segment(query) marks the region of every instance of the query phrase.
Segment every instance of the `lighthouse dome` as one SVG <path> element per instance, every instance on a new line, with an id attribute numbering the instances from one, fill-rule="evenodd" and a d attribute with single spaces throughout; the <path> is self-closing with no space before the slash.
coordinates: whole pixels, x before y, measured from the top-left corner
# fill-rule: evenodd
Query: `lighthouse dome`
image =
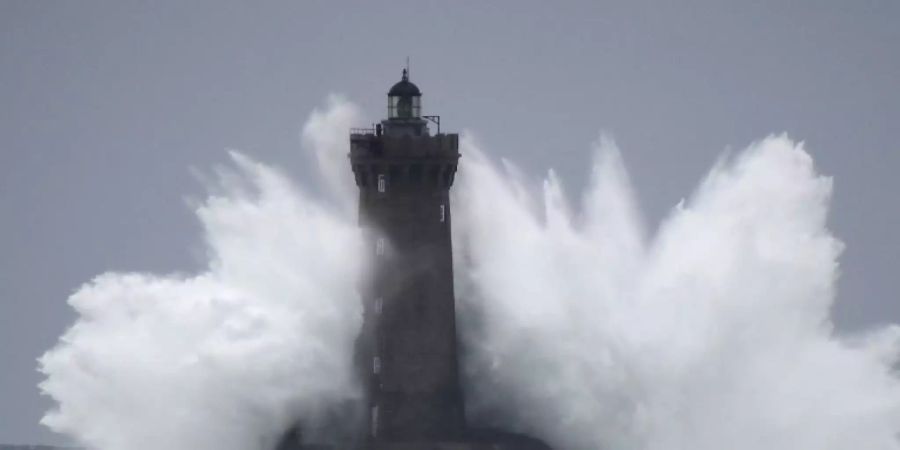
<path id="1" fill-rule="evenodd" d="M 404 69 L 401 81 L 394 84 L 388 92 L 388 96 L 405 97 L 422 96 L 421 92 L 417 86 L 408 80 L 408 72 Z"/>
<path id="2" fill-rule="evenodd" d="M 420 120 L 421 106 L 421 92 L 417 86 L 408 80 L 408 71 L 404 68 L 401 81 L 394 84 L 388 93 L 388 116 L 389 120 L 401 120 L 401 121 L 413 119 Z"/>

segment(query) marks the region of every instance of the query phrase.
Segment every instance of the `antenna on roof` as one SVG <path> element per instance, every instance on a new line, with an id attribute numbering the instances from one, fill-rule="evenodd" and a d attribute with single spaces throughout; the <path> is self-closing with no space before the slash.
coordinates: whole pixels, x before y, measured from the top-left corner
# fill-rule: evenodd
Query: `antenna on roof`
<path id="1" fill-rule="evenodd" d="M 408 75 L 410 71 L 410 59 L 408 55 L 406 58 L 406 71 Z"/>

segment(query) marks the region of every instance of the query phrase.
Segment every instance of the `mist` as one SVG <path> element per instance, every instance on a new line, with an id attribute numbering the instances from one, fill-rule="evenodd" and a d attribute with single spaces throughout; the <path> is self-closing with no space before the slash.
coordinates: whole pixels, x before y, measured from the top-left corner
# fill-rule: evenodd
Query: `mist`
<path id="1" fill-rule="evenodd" d="M 212 173 L 206 184 L 213 193 L 194 209 L 204 231 L 209 261 L 207 271 L 192 275 L 174 274 L 106 273 L 83 285 L 68 301 L 80 317 L 39 361 L 46 378 L 40 388 L 59 405 L 42 419 L 44 424 L 91 450 L 272 449 L 286 429 L 299 421 L 311 429 L 328 420 L 335 408 L 362 395 L 354 380 L 351 356 L 353 343 L 361 323 L 361 305 L 353 283 L 361 269 L 361 237 L 354 222 L 327 205 L 313 200 L 277 171 L 236 152 L 231 154 L 231 164 Z"/>
<path id="2" fill-rule="evenodd" d="M 461 279 L 462 323 L 474 324 L 466 333 L 468 400 L 476 417 L 539 435 L 560 449 L 898 449 L 900 386 L 892 368 L 897 359 L 898 329 L 893 326 L 856 336 L 836 336 L 830 318 L 842 244 L 825 228 L 832 181 L 816 173 L 808 152 L 785 136 L 771 136 L 734 155 L 724 155 L 689 199 L 675 206 L 654 235 L 647 238 L 619 151 L 608 138 L 597 142 L 591 184 L 577 209 L 568 206 L 559 180 L 551 172 L 543 182 L 530 185 L 508 161 L 503 168 L 494 167 L 471 142 L 457 192 L 457 239 L 462 255 L 457 274 Z"/>
<path id="3" fill-rule="evenodd" d="M 785 136 L 770 136 L 716 162 L 696 191 L 673 209 L 652 235 L 642 219 L 620 151 L 609 137 L 595 143 L 590 185 L 573 206 L 555 174 L 533 180 L 508 161 L 494 162 L 469 134 L 461 144 L 461 162 L 452 204 L 457 305 L 469 420 L 477 425 L 496 425 L 536 435 L 558 449 L 899 449 L 900 386 L 892 368 L 897 359 L 900 330 L 893 325 L 850 336 L 836 334 L 830 321 L 842 245 L 826 228 L 832 180 L 819 174 L 803 145 Z M 354 210 L 354 189 L 345 154 L 347 128 L 361 122 L 358 108 L 336 96 L 310 116 L 301 134 L 305 149 L 321 175 L 325 193 L 313 195 L 313 186 L 298 186 L 278 170 L 233 151 L 228 165 L 205 172 L 208 196 L 192 206 L 204 233 L 208 268 L 197 274 L 106 273 L 84 284 L 68 299 L 79 318 L 41 359 L 42 391 L 57 403 L 43 423 L 86 447 L 101 450 L 270 449 L 285 428 L 298 421 L 314 429 L 340 405 L 358 399 L 362 390 L 353 382 L 352 347 L 362 319 L 355 281 L 365 269 Z"/>

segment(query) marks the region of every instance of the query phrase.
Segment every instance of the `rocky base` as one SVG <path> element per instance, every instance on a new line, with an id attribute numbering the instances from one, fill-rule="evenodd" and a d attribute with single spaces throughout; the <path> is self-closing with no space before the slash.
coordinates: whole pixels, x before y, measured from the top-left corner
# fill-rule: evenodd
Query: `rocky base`
<path id="1" fill-rule="evenodd" d="M 435 441 L 412 441 L 374 442 L 360 448 L 359 450 L 553 450 L 549 446 L 539 440 L 522 435 L 487 429 L 474 429 L 468 431 L 464 437 L 457 440 Z M 337 450 L 337 447 L 325 445 L 303 445 L 287 443 L 283 441 L 277 450 Z"/>
<path id="2" fill-rule="evenodd" d="M 391 442 L 377 443 L 372 446 L 370 450 L 552 450 L 548 446 L 539 441 L 519 436 L 510 435 L 510 439 L 444 441 L 442 442 L 433 441 L 427 442 Z"/>

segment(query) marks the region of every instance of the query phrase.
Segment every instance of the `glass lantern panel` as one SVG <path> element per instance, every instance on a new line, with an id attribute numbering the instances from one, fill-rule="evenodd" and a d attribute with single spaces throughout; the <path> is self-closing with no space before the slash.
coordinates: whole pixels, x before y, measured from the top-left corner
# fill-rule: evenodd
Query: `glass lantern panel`
<path id="1" fill-rule="evenodd" d="M 408 118 L 412 117 L 412 97 L 399 97 L 397 104 L 397 116 L 400 118 Z"/>
<path id="2" fill-rule="evenodd" d="M 421 102 L 421 97 L 415 96 L 416 97 L 412 97 L 412 117 L 416 118 L 420 118 Z"/>
<path id="3" fill-rule="evenodd" d="M 397 105 L 398 106 L 399 97 L 395 96 L 389 96 L 388 115 L 389 120 L 398 117 Z"/>

